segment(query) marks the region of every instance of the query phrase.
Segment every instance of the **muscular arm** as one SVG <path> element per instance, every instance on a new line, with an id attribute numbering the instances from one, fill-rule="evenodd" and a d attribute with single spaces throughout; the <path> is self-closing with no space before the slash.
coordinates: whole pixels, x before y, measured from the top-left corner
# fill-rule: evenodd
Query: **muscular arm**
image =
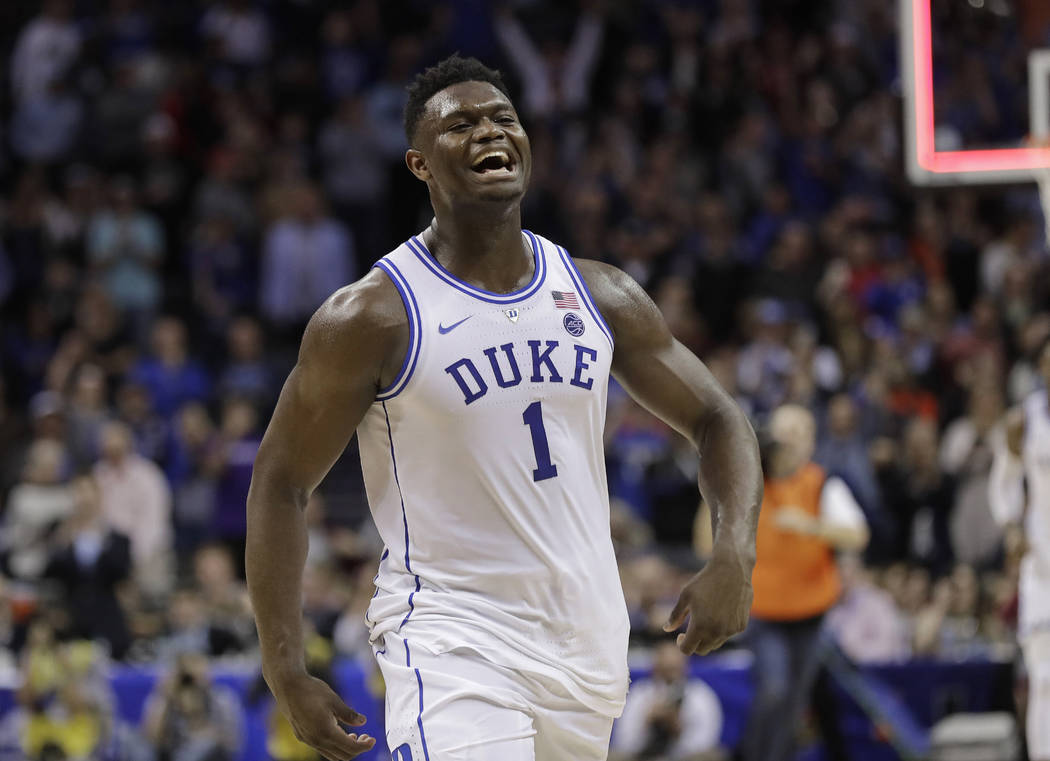
<path id="1" fill-rule="evenodd" d="M 612 329 L 616 343 L 613 359 L 613 375 L 638 402 L 678 431 L 696 447 L 700 459 L 699 488 L 711 510 L 714 544 L 712 561 L 686 588 L 669 622 L 676 629 L 692 611 L 689 629 L 678 642 L 686 652 L 708 652 L 745 627 L 751 599 L 750 579 L 755 560 L 755 535 L 763 482 L 756 437 L 745 415 L 697 357 L 673 337 L 655 304 L 633 280 L 615 267 L 592 261 L 578 261 L 578 265 L 604 318 Z"/>
<path id="2" fill-rule="evenodd" d="M 365 718 L 343 705 L 336 695 L 306 674 L 301 628 L 301 580 L 307 552 L 307 530 L 303 512 L 307 501 L 345 447 L 384 381 L 393 377 L 407 342 L 407 319 L 395 288 L 380 271 L 374 269 L 366 278 L 334 294 L 311 319 L 302 341 L 298 362 L 287 379 L 257 455 L 247 502 L 247 582 L 261 642 L 263 675 L 299 737 L 331 759 L 349 758 L 371 747 L 372 740 L 344 734 L 334 720 L 359 726 Z"/>

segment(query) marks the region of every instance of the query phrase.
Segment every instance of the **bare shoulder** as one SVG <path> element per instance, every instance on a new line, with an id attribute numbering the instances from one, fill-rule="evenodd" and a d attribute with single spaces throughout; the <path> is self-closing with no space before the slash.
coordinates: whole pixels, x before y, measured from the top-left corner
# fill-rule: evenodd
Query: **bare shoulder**
<path id="1" fill-rule="evenodd" d="M 594 260 L 582 259 L 572 259 L 584 280 L 597 307 L 613 332 L 618 344 L 638 339 L 652 341 L 664 338 L 670 339 L 670 334 L 658 309 L 643 288 L 635 280 L 622 270 L 612 265 Z"/>
<path id="2" fill-rule="evenodd" d="M 317 362 L 332 370 L 353 368 L 356 373 L 365 370 L 374 372 L 376 383 L 381 383 L 392 371 L 395 375 L 406 350 L 409 336 L 408 318 L 399 294 L 390 279 L 379 269 L 373 269 L 363 277 L 333 293 L 313 315 L 305 331 L 300 351 L 299 364 Z"/>

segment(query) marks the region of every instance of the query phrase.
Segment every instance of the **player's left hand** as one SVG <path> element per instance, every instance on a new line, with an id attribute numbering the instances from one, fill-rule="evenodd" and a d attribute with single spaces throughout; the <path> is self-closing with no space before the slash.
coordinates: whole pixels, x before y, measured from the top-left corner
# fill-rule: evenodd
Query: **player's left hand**
<path id="1" fill-rule="evenodd" d="M 705 567 L 684 586 L 664 628 L 668 632 L 678 629 L 689 619 L 687 630 L 677 636 L 677 645 L 686 654 L 706 654 L 717 649 L 731 637 L 743 631 L 747 626 L 753 594 L 750 578 L 750 565 L 732 557 L 715 555 Z"/>

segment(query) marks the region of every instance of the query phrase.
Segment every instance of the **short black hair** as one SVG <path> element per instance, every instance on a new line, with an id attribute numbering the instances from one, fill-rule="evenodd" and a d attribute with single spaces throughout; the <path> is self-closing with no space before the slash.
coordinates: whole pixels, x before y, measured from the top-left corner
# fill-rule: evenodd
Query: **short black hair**
<path id="1" fill-rule="evenodd" d="M 408 96 L 404 111 L 403 120 L 405 132 L 410 144 L 414 141 L 415 133 L 427 103 L 431 97 L 445 88 L 462 82 L 477 81 L 491 84 L 510 99 L 510 93 L 499 71 L 486 66 L 474 57 L 463 58 L 456 53 L 418 74 L 408 88 Z"/>

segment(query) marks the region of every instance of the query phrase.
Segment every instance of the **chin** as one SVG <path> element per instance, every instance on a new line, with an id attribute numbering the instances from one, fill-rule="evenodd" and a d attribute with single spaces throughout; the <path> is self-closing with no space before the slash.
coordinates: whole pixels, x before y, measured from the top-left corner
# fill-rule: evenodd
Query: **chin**
<path id="1" fill-rule="evenodd" d="M 525 189 L 516 185 L 509 184 L 505 187 L 499 187 L 483 188 L 474 193 L 473 196 L 477 201 L 489 203 L 503 203 L 518 202 L 525 196 Z"/>

